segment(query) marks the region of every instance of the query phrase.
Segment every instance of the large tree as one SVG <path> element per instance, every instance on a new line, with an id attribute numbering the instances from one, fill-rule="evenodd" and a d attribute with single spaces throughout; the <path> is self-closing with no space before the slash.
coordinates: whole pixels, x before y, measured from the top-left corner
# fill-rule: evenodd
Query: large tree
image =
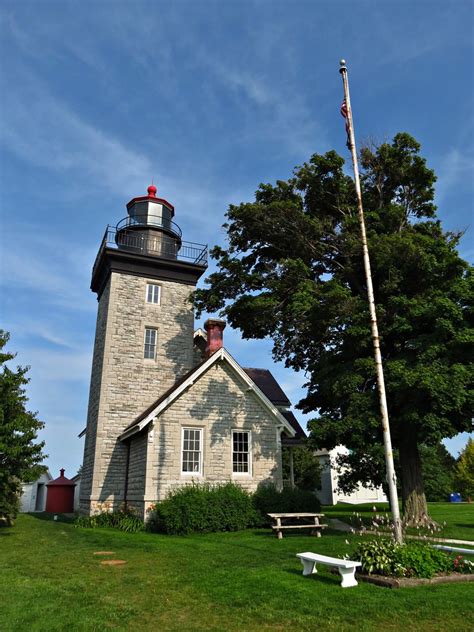
<path id="1" fill-rule="evenodd" d="M 388 496 L 388 487 L 384 475 L 384 454 L 382 445 L 373 445 L 369 450 L 353 451 L 338 455 L 335 465 L 338 470 L 338 487 L 344 492 L 349 494 L 355 491 L 359 483 L 369 486 L 382 487 Z M 418 445 L 421 461 L 421 472 L 425 494 L 427 501 L 436 502 L 448 500 L 450 493 L 454 491 L 454 468 L 457 461 L 447 450 L 443 443 L 435 445 Z M 401 491 L 400 481 L 402 480 L 398 450 L 394 450 L 395 469 L 397 473 L 400 493 Z"/>
<path id="2" fill-rule="evenodd" d="M 272 337 L 274 357 L 307 376 L 307 394 L 298 407 L 317 416 L 310 424 L 312 445 L 330 449 L 341 443 L 368 461 L 378 456 L 382 438 L 354 183 L 344 171 L 344 159 L 332 150 L 324 155 L 314 155 L 287 180 L 259 186 L 253 202 L 230 206 L 227 215 L 228 248 L 215 247 L 211 252 L 218 269 L 207 278 L 208 287 L 197 291 L 195 300 L 198 311 L 219 311 L 246 339 Z M 472 409 L 472 270 L 459 256 L 457 248 L 461 235 L 443 231 L 433 204 L 435 176 L 419 153 L 420 146 L 410 135 L 403 133 L 377 147 L 365 147 L 361 152 L 363 195 L 385 373 L 393 443 L 399 450 L 405 518 L 419 519 L 428 514 L 421 475 L 419 444 L 433 444 L 469 428 Z"/>
<path id="3" fill-rule="evenodd" d="M 474 495 L 474 440 L 470 437 L 467 443 L 460 455 L 454 471 L 454 478 L 456 486 L 457 486 L 455 491 L 460 491 L 464 498 L 471 502 Z"/>
<path id="4" fill-rule="evenodd" d="M 11 526 L 16 516 L 21 490 L 21 483 L 34 480 L 43 469 L 40 464 L 44 457 L 42 453 L 44 442 L 36 442 L 38 431 L 45 425 L 37 419 L 36 413 L 29 412 L 26 408 L 27 400 L 24 387 L 29 380 L 26 376 L 29 367 L 18 367 L 14 371 L 4 364 L 14 358 L 14 354 L 2 351 L 9 338 L 9 334 L 0 329 L 0 494 L 0 526 Z"/>

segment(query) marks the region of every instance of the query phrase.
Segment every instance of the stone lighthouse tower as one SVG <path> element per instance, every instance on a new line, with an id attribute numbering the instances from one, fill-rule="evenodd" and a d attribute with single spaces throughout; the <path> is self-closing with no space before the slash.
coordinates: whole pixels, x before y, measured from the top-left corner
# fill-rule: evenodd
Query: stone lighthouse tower
<path id="1" fill-rule="evenodd" d="M 174 220 L 174 206 L 167 201 L 156 196 L 157 188 L 151 184 L 145 196 L 133 198 L 127 205 L 127 217 L 114 226 L 108 226 L 93 267 L 91 287 L 99 299 L 91 379 L 80 498 L 81 511 L 89 513 L 105 503 L 116 509 L 124 499 L 128 473 L 128 453 L 125 445 L 118 440 L 119 435 L 161 394 L 192 368 L 194 316 L 189 297 L 207 264 L 207 246 L 183 241 L 181 230 Z"/>

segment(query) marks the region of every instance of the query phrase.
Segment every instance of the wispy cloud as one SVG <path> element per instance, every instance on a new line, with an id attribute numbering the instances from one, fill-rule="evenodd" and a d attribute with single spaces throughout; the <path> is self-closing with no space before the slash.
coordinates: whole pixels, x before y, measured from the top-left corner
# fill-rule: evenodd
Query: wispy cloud
<path id="1" fill-rule="evenodd" d="M 72 311 L 83 310 L 96 310 L 93 300 L 78 300 L 78 288 L 88 288 L 90 265 L 94 255 L 78 243 L 76 247 L 59 235 L 43 232 L 42 227 L 24 223 L 20 224 L 10 223 L 4 226 L 2 238 L 3 244 L 0 261 L 1 265 L 0 286 L 23 292 L 28 290 L 41 297 L 52 305 L 60 306 Z"/>
<path id="2" fill-rule="evenodd" d="M 116 192 L 126 195 L 131 191 L 143 189 L 143 175 L 152 173 L 151 161 L 145 156 L 128 148 L 119 141 L 85 121 L 51 93 L 46 85 L 24 68 L 16 68 L 14 77 L 8 77 L 8 73 L 2 73 L 3 115 L 5 123 L 2 127 L 0 140 L 10 151 L 26 161 L 44 168 L 78 174 L 81 178 L 89 178 Z M 9 88 L 13 84 L 17 85 L 14 91 Z"/>
<path id="3" fill-rule="evenodd" d="M 224 88 L 233 93 L 237 102 L 243 97 L 260 111 L 255 125 L 251 123 L 251 117 L 247 118 L 247 125 L 239 131 L 239 142 L 245 144 L 279 141 L 281 151 L 306 158 L 315 145 L 325 146 L 326 142 L 326 135 L 314 112 L 305 102 L 304 96 L 291 89 L 291 83 L 289 77 L 277 84 L 266 79 L 263 74 L 258 75 L 232 63 L 217 59 L 202 50 L 199 58 L 202 64 L 209 69 Z"/>
<path id="4" fill-rule="evenodd" d="M 461 152 L 458 148 L 452 148 L 442 159 L 437 172 L 438 176 L 436 187 L 436 199 L 438 203 L 441 203 L 451 189 L 462 181 L 472 183 L 472 176 L 474 172 L 474 158 Z"/>

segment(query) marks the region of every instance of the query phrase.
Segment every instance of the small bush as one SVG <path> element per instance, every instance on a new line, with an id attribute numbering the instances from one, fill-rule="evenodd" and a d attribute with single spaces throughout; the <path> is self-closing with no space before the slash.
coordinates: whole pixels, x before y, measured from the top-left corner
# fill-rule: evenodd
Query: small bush
<path id="1" fill-rule="evenodd" d="M 131 533 L 142 531 L 144 530 L 144 523 L 142 519 L 138 517 L 132 508 L 126 508 L 118 511 L 112 512 L 105 511 L 91 516 L 80 516 L 75 521 L 75 527 L 92 528 L 105 527 L 114 528 Z"/>
<path id="2" fill-rule="evenodd" d="M 368 574 L 393 575 L 402 575 L 402 569 L 397 567 L 395 562 L 396 548 L 399 546 L 393 540 L 385 539 L 375 539 L 377 540 L 362 541 L 359 545 L 355 553 L 356 559 L 362 562 L 362 570 Z"/>
<path id="3" fill-rule="evenodd" d="M 148 530 L 172 534 L 184 535 L 197 532 L 235 531 L 244 529 L 256 523 L 255 514 L 250 494 L 237 485 L 231 482 L 224 484 L 212 486 L 208 484 L 200 485 L 196 484 L 188 485 L 171 492 L 165 500 L 155 505 L 151 511 L 147 523 Z"/>
<path id="4" fill-rule="evenodd" d="M 296 488 L 285 488 L 280 491 L 272 484 L 265 484 L 259 486 L 253 497 L 253 503 L 259 518 L 259 525 L 264 526 L 271 524 L 271 520 L 267 516 L 268 513 L 304 512 L 319 512 L 321 507 L 319 500 L 313 492 Z"/>
<path id="5" fill-rule="evenodd" d="M 360 543 L 355 554 L 362 563 L 362 570 L 370 574 L 377 574 L 387 576 L 430 578 L 439 573 L 449 573 L 454 571 L 463 572 L 472 572 L 468 566 L 460 563 L 444 552 L 436 549 L 428 544 L 417 542 L 407 542 L 403 544 L 396 544 L 393 540 L 381 539 L 365 541 Z"/>
<path id="6" fill-rule="evenodd" d="M 452 561 L 451 557 L 442 551 L 435 549 L 429 544 L 411 542 L 398 547 L 396 559 L 398 564 L 404 569 L 404 576 L 409 577 L 418 577 L 431 578 L 437 573 L 447 573 L 452 571 Z"/>

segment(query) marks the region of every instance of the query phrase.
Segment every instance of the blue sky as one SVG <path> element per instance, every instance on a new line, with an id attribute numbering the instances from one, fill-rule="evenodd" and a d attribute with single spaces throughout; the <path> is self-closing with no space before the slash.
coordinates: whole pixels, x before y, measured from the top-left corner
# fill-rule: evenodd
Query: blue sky
<path id="1" fill-rule="evenodd" d="M 289 177 L 294 166 L 301 164 L 313 153 L 335 149 L 349 160 L 339 108 L 343 95 L 337 63 L 342 56 L 348 63 L 357 139 L 386 140 L 399 131 L 408 131 L 421 142 L 423 154 L 438 175 L 437 198 L 440 216 L 447 230 L 466 230 L 460 253 L 472 262 L 473 142 L 473 3 L 467 0 L 402 2 L 332 1 L 133 1 L 3 0 L 0 6 L 0 66 L 1 319 L 4 328 L 12 333 L 9 348 L 18 352 L 17 363 L 31 365 L 30 406 L 45 422 L 47 463 L 55 474 L 62 465 L 73 476 L 82 461 L 83 442 L 76 437 L 85 425 L 97 302 L 89 288 L 91 268 L 106 225 L 124 218 L 126 201 L 145 192 L 153 177 L 159 194 L 176 205 L 176 220 L 187 240 L 213 244 L 226 242 L 222 225 L 228 204 L 250 200 L 259 183 Z M 294 403 L 303 395 L 304 376 L 272 363 L 270 341 L 246 342 L 228 328 L 225 345 L 241 364 L 271 368 Z M 466 434 L 447 443 L 456 455 L 467 440 Z"/>

